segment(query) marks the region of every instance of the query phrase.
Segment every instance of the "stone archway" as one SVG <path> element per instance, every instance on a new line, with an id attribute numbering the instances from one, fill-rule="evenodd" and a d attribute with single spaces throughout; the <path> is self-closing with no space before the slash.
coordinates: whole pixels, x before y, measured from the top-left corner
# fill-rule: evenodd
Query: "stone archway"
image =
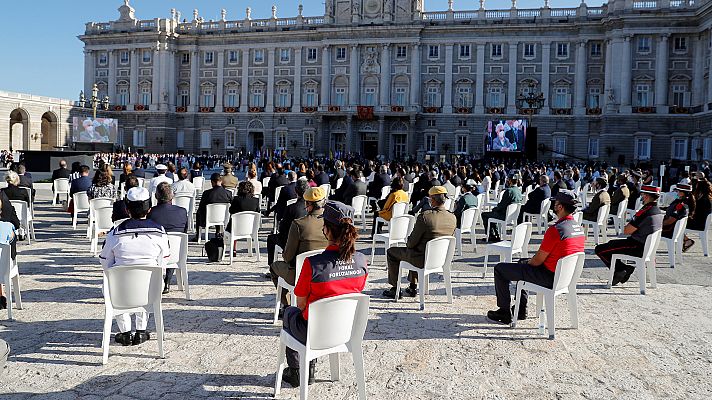
<path id="1" fill-rule="evenodd" d="M 29 143 L 30 121 L 28 112 L 21 108 L 13 110 L 10 114 L 10 134 L 8 142 L 8 148 L 13 151 L 25 150 L 29 148 Z"/>
<path id="2" fill-rule="evenodd" d="M 49 151 L 54 149 L 58 144 L 58 119 L 56 115 L 51 111 L 47 111 L 42 115 L 41 120 L 41 147 L 42 151 Z"/>

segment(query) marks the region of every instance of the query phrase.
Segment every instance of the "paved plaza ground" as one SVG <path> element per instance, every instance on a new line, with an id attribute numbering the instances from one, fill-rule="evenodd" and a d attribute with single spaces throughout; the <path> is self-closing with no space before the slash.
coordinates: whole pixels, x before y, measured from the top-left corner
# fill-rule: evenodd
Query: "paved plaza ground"
<path id="1" fill-rule="evenodd" d="M 593 241 L 588 239 L 586 267 L 579 285 L 579 330 L 571 330 L 566 299 L 557 299 L 555 341 L 537 335 L 534 312 L 515 329 L 490 323 L 484 315 L 495 306 L 492 272 L 481 278 L 484 246 L 465 244 L 465 253 L 454 261 L 454 303 L 447 304 L 442 281 L 436 280 L 433 295 L 426 297 L 426 312 L 419 311 L 416 298 L 394 303 L 380 297 L 381 291 L 387 287 L 384 254 L 379 250 L 365 290 L 372 298 L 364 349 L 368 398 L 378 399 L 709 399 L 712 395 L 712 306 L 712 258 L 704 258 L 698 244 L 685 257 L 685 263 L 674 270 L 667 267 L 667 253 L 658 252 L 658 287 L 641 296 L 634 276 L 624 287 L 605 288 L 606 269 L 592 253 Z M 0 379 L 0 398 L 83 399 L 108 399 L 271 398 L 273 390 L 279 329 L 271 323 L 275 289 L 263 276 L 266 269 L 265 238 L 272 224 L 265 225 L 261 233 L 263 257 L 259 263 L 242 249 L 235 263 L 206 263 L 199 246 L 191 243 L 189 258 L 190 281 L 193 301 L 185 301 L 183 292 L 174 290 L 164 298 L 166 359 L 158 359 L 156 339 L 138 346 L 122 347 L 112 342 L 108 365 L 101 365 L 101 336 L 103 317 L 102 274 L 98 259 L 89 255 L 89 242 L 84 236 L 86 225 L 73 232 L 69 215 L 50 205 L 50 192 L 40 189 L 36 206 L 37 242 L 18 245 L 24 309 L 15 311 L 16 321 L 6 321 L 6 311 L 0 312 L 0 337 L 11 345 L 11 355 Z M 357 397 L 351 356 L 341 355 L 342 381 L 330 382 L 327 360 L 319 360 L 316 384 L 310 387 L 311 399 L 352 399 Z M 298 391 L 285 384 L 280 398 L 298 398 Z M 363 234 L 358 249 L 370 255 L 370 243 Z M 530 250 L 536 250 L 542 236 L 535 234 Z M 154 332 L 152 315 L 149 330 Z"/>

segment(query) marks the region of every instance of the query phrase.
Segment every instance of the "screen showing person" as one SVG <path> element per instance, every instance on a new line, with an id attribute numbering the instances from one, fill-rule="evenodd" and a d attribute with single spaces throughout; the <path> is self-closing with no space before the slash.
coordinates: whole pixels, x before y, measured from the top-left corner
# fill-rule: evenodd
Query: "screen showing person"
<path id="1" fill-rule="evenodd" d="M 85 118 L 75 117 L 73 119 L 73 141 L 76 142 L 101 143 L 107 143 L 114 142 L 118 131 L 118 121 L 114 119 L 102 118 L 93 119 L 89 117 Z"/>
<path id="2" fill-rule="evenodd" d="M 485 143 L 488 151 L 519 152 L 524 151 L 526 136 L 526 122 L 523 120 L 501 120 L 497 121 L 489 121 L 485 135 Z"/>

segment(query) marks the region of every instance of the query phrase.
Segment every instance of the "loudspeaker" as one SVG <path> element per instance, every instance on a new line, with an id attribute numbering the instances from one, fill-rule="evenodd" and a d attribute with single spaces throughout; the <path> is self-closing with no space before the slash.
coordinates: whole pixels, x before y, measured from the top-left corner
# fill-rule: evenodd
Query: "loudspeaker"
<path id="1" fill-rule="evenodd" d="M 525 155 L 528 161 L 537 161 L 537 127 L 528 127 L 526 131 L 525 150 Z"/>

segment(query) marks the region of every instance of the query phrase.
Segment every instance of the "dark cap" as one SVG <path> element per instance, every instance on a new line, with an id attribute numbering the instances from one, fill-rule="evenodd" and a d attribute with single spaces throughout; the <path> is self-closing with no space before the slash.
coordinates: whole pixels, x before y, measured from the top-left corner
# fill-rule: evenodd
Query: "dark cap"
<path id="1" fill-rule="evenodd" d="M 565 189 L 560 189 L 556 196 L 552 197 L 552 199 L 559 202 L 563 204 L 567 204 L 577 206 L 579 205 L 579 201 L 577 197 L 573 191 Z"/>
<path id="2" fill-rule="evenodd" d="M 355 212 L 354 208 L 337 201 L 328 201 L 323 208 L 324 210 L 320 218 L 324 218 L 327 221 L 336 225 L 342 223 L 341 219 L 346 218 L 352 219 Z"/>

